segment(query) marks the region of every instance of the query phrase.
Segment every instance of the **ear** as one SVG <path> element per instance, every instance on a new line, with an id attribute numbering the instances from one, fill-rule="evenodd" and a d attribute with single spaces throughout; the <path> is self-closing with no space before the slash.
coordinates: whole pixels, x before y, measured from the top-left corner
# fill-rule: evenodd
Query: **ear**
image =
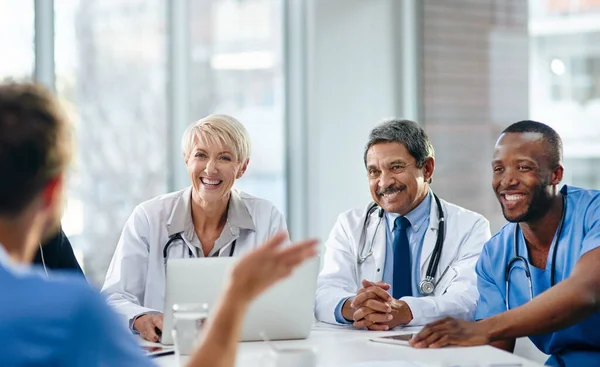
<path id="1" fill-rule="evenodd" d="M 246 170 L 249 163 L 249 159 L 247 159 L 241 166 L 236 176 L 236 179 L 238 179 L 242 177 Z"/>
<path id="2" fill-rule="evenodd" d="M 41 196 L 44 209 L 56 206 L 57 204 L 61 204 L 61 201 L 63 197 L 64 180 L 64 176 L 65 175 L 61 174 L 50 180 L 42 190 Z"/>
<path id="3" fill-rule="evenodd" d="M 433 157 L 431 157 L 427 159 L 423 165 L 422 169 L 423 169 L 424 178 L 425 182 L 430 182 L 434 172 L 435 161 Z"/>
<path id="4" fill-rule="evenodd" d="M 558 165 L 552 172 L 551 177 L 551 184 L 555 186 L 559 185 L 563 178 L 564 171 L 564 167 L 562 165 Z"/>

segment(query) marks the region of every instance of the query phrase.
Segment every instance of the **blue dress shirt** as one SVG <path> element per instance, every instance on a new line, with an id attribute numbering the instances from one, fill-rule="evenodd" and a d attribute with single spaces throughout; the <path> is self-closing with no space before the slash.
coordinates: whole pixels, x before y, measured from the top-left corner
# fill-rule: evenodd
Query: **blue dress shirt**
<path id="1" fill-rule="evenodd" d="M 552 264 L 555 243 L 551 246 L 545 270 L 537 268 L 529 261 L 527 248 L 521 231 L 519 231 L 518 246 L 519 255 L 527 259 L 530 269 L 534 297 L 550 288 L 552 268 L 554 268 L 556 282 L 560 282 L 569 276 L 579 258 L 586 253 L 600 247 L 600 191 L 564 186 L 560 191 L 567 196 L 567 204 L 562 233 L 557 244 L 556 264 Z M 505 277 L 506 265 L 514 256 L 514 232 L 516 224 L 510 223 L 505 226 L 485 244 L 476 268 L 480 296 L 476 311 L 476 319 L 484 319 L 506 311 L 506 296 Z M 530 337 L 533 343 L 543 352 L 552 355 L 546 364 L 552 366 L 587 366 L 598 365 L 600 358 L 600 312 L 574 325 L 559 331 Z M 522 265 L 516 263 L 510 275 L 510 290 L 509 301 L 511 310 L 530 301 L 529 285 Z"/>
<path id="2" fill-rule="evenodd" d="M 407 231 L 411 258 L 412 296 L 421 296 L 418 287 L 420 280 L 420 260 L 422 245 L 429 224 L 432 195 L 431 190 L 423 201 L 415 208 L 405 216 L 410 221 L 411 226 Z M 383 273 L 383 281 L 391 285 L 391 287 L 388 293 L 392 294 L 393 288 L 393 271 L 394 267 L 393 246 L 394 238 L 393 233 L 394 221 L 400 214 L 386 212 L 385 216 L 386 228 L 386 249 Z M 346 320 L 343 316 L 341 310 L 347 298 L 340 301 L 335 310 L 335 318 L 338 323 L 348 324 L 352 322 Z"/>
<path id="3" fill-rule="evenodd" d="M 14 366 L 151 366 L 151 361 L 143 355 L 141 349 L 107 305 L 102 297 L 86 283 L 83 277 L 71 274 L 61 274 L 54 271 L 48 279 L 37 269 L 11 263 L 4 249 L 0 245 L 0 287 L 4 295 L 0 298 L 0 335 L 6 336 L 0 345 L 1 365 Z"/>

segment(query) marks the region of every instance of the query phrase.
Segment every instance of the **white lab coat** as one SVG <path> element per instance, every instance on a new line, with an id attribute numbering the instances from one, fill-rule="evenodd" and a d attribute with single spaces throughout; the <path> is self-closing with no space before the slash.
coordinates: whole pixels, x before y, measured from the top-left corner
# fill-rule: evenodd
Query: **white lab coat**
<path id="1" fill-rule="evenodd" d="M 165 266 L 163 251 L 170 236 L 181 232 L 185 244 L 180 240 L 174 241 L 168 252 L 168 259 L 189 257 L 189 248 L 195 257 L 204 257 L 200 242 L 195 232 L 191 216 L 191 187 L 183 190 L 156 197 L 137 206 L 126 223 L 118 243 L 106 276 L 102 292 L 107 298 L 108 303 L 130 323 L 138 315 L 151 312 L 163 312 L 165 289 Z M 236 240 L 234 256 L 239 256 L 250 251 L 276 233 L 282 231 L 287 231 L 286 224 L 280 211 L 270 202 L 233 189 L 229 205 L 227 222 L 210 255 L 229 256 L 232 242 Z"/>
<path id="2" fill-rule="evenodd" d="M 408 324 L 414 326 L 423 325 L 447 316 L 465 319 L 473 319 L 478 297 L 476 281 L 475 265 L 484 244 L 490 237 L 489 222 L 481 215 L 444 201 L 440 200 L 445 215 L 446 231 L 441 257 L 435 278 L 438 282 L 433 296 L 423 297 L 401 297 L 410 307 L 414 319 Z M 366 214 L 372 202 L 363 209 L 350 210 L 341 214 L 334 226 L 326 243 L 323 268 L 318 278 L 315 307 L 315 314 L 318 320 L 330 323 L 337 323 L 334 313 L 336 307 L 341 300 L 355 295 L 362 286 L 361 280 L 382 281 L 386 250 L 386 231 L 384 218 L 374 239 L 373 254 L 361 265 L 357 264 L 357 253 L 367 241 L 362 256 L 366 255 L 378 221 L 378 210 L 372 211 L 366 233 L 360 241 Z M 438 228 L 438 209 L 433 197 L 431 201 L 429 226 L 423 241 L 420 262 L 420 274 L 423 279 L 437 238 Z M 449 268 L 443 278 L 439 278 L 446 268 Z"/>

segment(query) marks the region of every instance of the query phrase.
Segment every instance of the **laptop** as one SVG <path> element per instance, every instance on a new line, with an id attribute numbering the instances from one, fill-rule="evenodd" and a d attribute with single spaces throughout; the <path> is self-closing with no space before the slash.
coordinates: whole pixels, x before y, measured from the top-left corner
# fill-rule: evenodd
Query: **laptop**
<path id="1" fill-rule="evenodd" d="M 313 311 L 316 287 L 316 280 L 320 264 L 320 260 L 316 257 L 303 263 L 288 277 L 269 288 L 251 303 L 244 320 L 240 341 L 263 341 L 263 333 L 269 340 L 304 339 L 308 337 L 314 321 Z M 172 309 L 174 304 L 195 303 L 206 303 L 209 307 L 209 313 L 212 313 L 236 258 L 224 257 L 213 257 L 215 258 L 176 259 L 169 260 L 167 264 L 166 291 L 164 311 L 163 330 L 160 343 L 169 345 L 173 343 L 171 331 L 172 327 Z"/>

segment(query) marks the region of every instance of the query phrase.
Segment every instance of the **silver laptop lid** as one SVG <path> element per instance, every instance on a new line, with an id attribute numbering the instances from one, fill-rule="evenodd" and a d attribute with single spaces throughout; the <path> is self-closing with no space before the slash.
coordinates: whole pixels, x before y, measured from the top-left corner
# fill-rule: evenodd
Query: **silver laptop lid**
<path id="1" fill-rule="evenodd" d="M 247 341 L 262 340 L 261 333 L 265 333 L 268 338 L 273 340 L 290 339 L 300 339 L 308 337 L 314 321 L 313 311 L 316 286 L 316 280 L 320 263 L 318 257 L 307 261 L 301 265 L 287 278 L 271 287 L 251 303 L 245 318 L 240 341 Z M 174 304 L 191 303 L 207 303 L 211 314 L 220 295 L 231 268 L 238 259 L 226 257 L 209 258 L 174 259 L 167 262 L 166 290 L 163 329 L 161 341 L 164 344 L 172 344 L 172 308 Z"/>

